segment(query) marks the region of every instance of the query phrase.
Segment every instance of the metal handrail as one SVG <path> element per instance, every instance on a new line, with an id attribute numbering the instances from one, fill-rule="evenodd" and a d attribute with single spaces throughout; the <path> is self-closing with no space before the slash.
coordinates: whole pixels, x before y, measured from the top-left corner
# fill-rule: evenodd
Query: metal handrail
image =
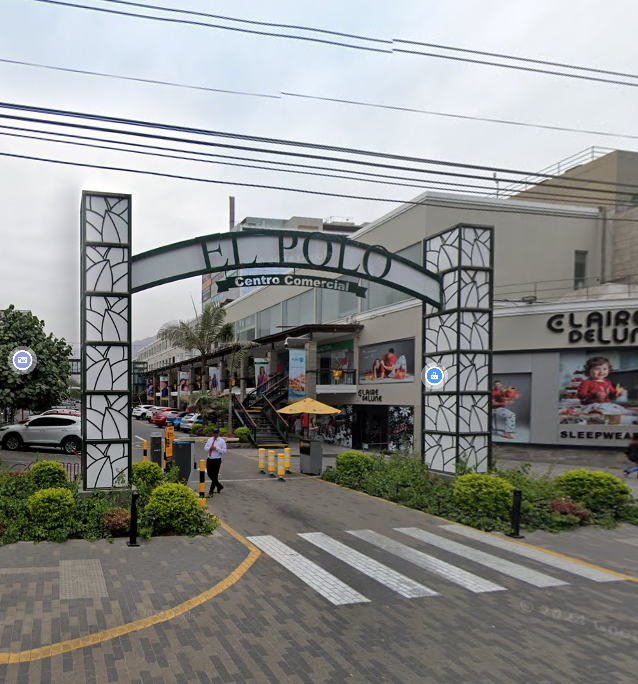
<path id="1" fill-rule="evenodd" d="M 262 410 L 262 414 L 269 420 L 284 442 L 288 442 L 288 437 L 289 425 L 277 411 L 273 405 L 266 396 L 262 396 L 266 404 Z"/>
<path id="2" fill-rule="evenodd" d="M 235 413 L 244 427 L 247 427 L 250 431 L 254 445 L 257 443 L 257 426 L 254 420 L 240 400 L 236 395 L 231 394 L 230 397 L 233 413 Z M 233 426 L 229 426 L 230 429 Z"/>

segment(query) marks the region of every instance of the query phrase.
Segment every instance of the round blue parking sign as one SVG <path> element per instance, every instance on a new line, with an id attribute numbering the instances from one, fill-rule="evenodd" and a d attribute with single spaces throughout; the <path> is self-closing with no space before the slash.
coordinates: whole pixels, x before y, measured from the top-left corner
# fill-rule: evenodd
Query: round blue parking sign
<path id="1" fill-rule="evenodd" d="M 443 370 L 437 367 L 431 367 L 427 369 L 425 374 L 425 378 L 428 384 L 435 386 L 439 385 L 444 382 L 445 379 Z"/>

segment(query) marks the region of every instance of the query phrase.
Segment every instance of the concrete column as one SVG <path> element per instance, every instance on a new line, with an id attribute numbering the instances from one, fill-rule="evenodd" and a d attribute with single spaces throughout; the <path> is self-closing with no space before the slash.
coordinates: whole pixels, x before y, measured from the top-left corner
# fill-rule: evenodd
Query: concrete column
<path id="1" fill-rule="evenodd" d="M 306 357 L 306 398 L 317 399 L 316 391 L 317 377 L 317 367 L 318 363 L 317 354 L 317 345 L 316 341 L 311 340 L 305 343 Z"/>
<path id="2" fill-rule="evenodd" d="M 240 361 L 240 399 L 243 404 L 246 397 L 247 384 L 248 368 L 248 359 L 244 358 Z"/>
<path id="3" fill-rule="evenodd" d="M 277 373 L 278 354 L 276 350 L 271 350 L 268 352 L 269 370 L 269 377 Z"/>

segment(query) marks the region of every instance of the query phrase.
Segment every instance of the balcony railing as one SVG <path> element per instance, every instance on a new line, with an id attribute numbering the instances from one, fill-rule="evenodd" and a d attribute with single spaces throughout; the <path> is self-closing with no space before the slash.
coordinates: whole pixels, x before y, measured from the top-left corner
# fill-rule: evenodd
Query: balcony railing
<path id="1" fill-rule="evenodd" d="M 342 369 L 336 370 L 322 369 L 318 371 L 317 378 L 317 385 L 355 385 L 357 381 L 356 375 L 357 371 L 354 369 Z"/>

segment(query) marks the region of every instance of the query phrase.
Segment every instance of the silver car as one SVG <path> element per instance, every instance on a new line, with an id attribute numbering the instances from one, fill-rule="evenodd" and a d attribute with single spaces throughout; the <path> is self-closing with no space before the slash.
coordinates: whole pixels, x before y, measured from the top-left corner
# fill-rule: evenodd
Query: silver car
<path id="1" fill-rule="evenodd" d="M 201 418 L 201 415 L 197 413 L 191 413 L 183 417 L 179 427 L 181 431 L 190 433 L 192 424 L 197 420 Z"/>
<path id="2" fill-rule="evenodd" d="M 48 415 L 44 416 L 36 416 L 21 424 L 0 427 L 0 439 L 3 448 L 9 451 L 19 450 L 24 447 L 37 446 L 43 446 L 63 449 L 67 454 L 79 453 L 81 449 L 81 420 L 78 416 L 64 415 Z"/>

